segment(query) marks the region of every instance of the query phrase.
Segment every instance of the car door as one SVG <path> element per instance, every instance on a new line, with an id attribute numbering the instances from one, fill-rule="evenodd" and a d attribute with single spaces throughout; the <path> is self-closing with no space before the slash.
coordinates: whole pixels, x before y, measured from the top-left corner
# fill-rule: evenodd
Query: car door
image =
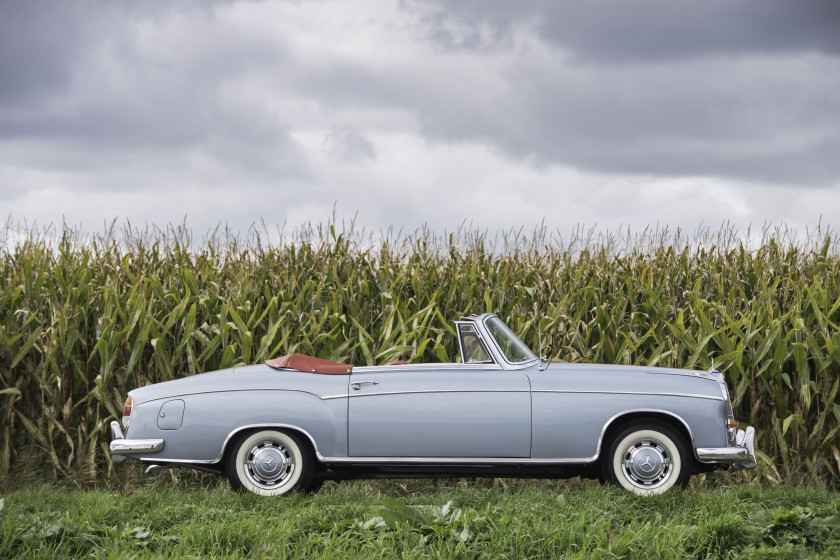
<path id="1" fill-rule="evenodd" d="M 350 376 L 348 420 L 349 457 L 396 458 L 522 458 L 531 457 L 531 400 L 529 378 L 522 372 L 505 370 L 494 364 L 469 364 L 430 364 L 355 368 Z"/>

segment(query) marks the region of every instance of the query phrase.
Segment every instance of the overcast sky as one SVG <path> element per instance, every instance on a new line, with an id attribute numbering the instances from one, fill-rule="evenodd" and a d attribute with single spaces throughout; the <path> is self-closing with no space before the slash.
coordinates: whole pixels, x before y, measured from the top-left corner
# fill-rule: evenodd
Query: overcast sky
<path id="1" fill-rule="evenodd" d="M 670 225 L 689 229 L 728 221 L 741 227 L 784 222 L 799 229 L 840 222 L 840 1 L 626 0 L 573 2 L 489 0 L 319 0 L 209 1 L 1 0 L 0 5 L 0 212 L 17 220 L 79 224 L 94 230 L 116 217 L 138 224 L 183 221 L 199 231 L 221 222 L 242 230 L 255 222 L 280 223 L 325 222 L 335 206 L 339 218 L 354 216 L 365 228 L 452 229 L 465 221 L 485 229 L 532 227 L 543 220 L 552 228 Z"/>

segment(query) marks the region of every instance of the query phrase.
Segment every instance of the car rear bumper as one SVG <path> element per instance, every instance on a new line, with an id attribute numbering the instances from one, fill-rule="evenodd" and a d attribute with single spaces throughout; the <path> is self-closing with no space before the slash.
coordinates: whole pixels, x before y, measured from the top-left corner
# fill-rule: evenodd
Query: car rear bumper
<path id="1" fill-rule="evenodd" d="M 125 439 L 122 429 L 118 421 L 112 421 L 110 425 L 112 433 L 113 439 L 110 444 L 110 451 L 112 462 L 117 463 L 122 462 L 127 454 L 144 453 L 152 453 L 157 452 L 163 449 L 164 439 Z"/>
<path id="2" fill-rule="evenodd" d="M 696 452 L 699 460 L 705 463 L 728 463 L 737 469 L 752 469 L 756 468 L 757 464 L 754 445 L 755 431 L 753 427 L 749 426 L 746 430 L 738 430 L 735 440 L 736 445 L 731 447 L 717 448 L 697 448 Z"/>

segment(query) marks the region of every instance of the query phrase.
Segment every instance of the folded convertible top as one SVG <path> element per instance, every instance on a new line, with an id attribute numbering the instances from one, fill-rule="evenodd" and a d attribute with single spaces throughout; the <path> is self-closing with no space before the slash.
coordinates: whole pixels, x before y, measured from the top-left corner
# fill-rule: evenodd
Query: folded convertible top
<path id="1" fill-rule="evenodd" d="M 289 369 L 320 374 L 346 375 L 351 373 L 353 365 L 334 362 L 302 354 L 290 354 L 271 360 L 264 362 L 269 366 L 276 369 Z"/>

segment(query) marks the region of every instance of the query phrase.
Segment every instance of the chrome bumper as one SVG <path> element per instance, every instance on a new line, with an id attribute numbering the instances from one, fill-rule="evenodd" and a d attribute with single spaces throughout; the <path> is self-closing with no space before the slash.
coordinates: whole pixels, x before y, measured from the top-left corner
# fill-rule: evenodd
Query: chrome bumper
<path id="1" fill-rule="evenodd" d="M 745 430 L 737 430 L 735 447 L 715 448 L 697 448 L 696 452 L 699 460 L 705 463 L 730 463 L 735 469 L 753 469 L 757 467 L 757 464 L 754 445 L 755 433 L 754 428 L 750 426 Z"/>
<path id="2" fill-rule="evenodd" d="M 126 454 L 139 453 L 152 453 L 160 451 L 163 447 L 164 443 L 164 439 L 142 439 L 132 440 L 126 439 L 118 421 L 112 421 L 110 424 L 113 439 L 110 444 L 110 450 L 112 462 L 119 463 L 124 460 Z"/>

